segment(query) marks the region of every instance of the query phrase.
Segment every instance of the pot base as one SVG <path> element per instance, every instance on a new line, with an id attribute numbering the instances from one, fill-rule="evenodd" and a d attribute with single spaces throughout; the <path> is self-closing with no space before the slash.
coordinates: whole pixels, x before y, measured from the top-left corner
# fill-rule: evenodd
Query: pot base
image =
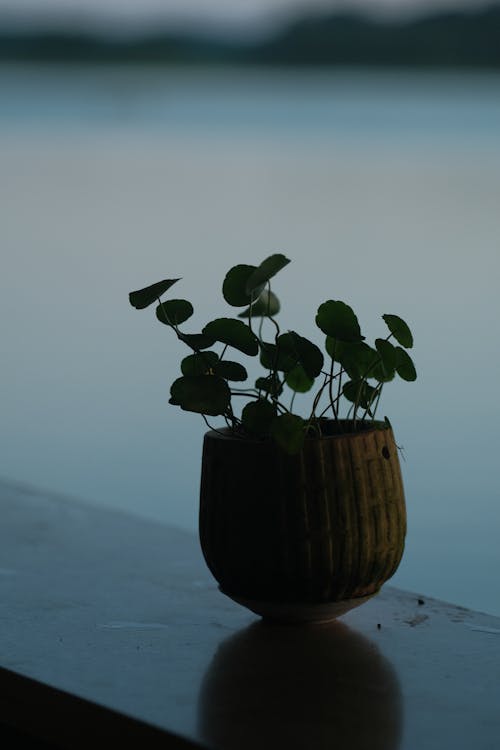
<path id="1" fill-rule="evenodd" d="M 237 603 L 245 607 L 266 620 L 290 624 L 319 624 L 331 622 L 355 608 L 366 602 L 378 593 L 378 591 L 365 596 L 336 602 L 328 602 L 317 604 L 294 602 L 280 602 L 252 600 L 229 594 L 219 587 L 220 591 Z"/>

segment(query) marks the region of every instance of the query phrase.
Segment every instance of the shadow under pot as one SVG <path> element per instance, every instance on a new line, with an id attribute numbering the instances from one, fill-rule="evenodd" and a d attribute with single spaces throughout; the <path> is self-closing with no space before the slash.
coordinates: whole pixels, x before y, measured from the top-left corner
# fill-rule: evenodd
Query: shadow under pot
<path id="1" fill-rule="evenodd" d="M 288 455 L 272 441 L 241 439 L 225 429 L 206 433 L 204 438 L 200 500 L 200 541 L 205 560 L 223 593 L 265 618 L 286 622 L 324 622 L 334 619 L 371 598 L 395 572 L 402 558 L 406 528 L 406 511 L 398 451 L 391 428 L 383 422 L 359 422 L 355 432 L 348 421 L 338 423 L 325 421 L 322 437 L 308 437 L 299 455 Z"/>

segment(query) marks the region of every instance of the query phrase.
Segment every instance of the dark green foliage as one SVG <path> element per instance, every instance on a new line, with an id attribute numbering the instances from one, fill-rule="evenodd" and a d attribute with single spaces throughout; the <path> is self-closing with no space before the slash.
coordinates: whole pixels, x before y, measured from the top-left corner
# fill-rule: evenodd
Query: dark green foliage
<path id="1" fill-rule="evenodd" d="M 390 331 L 399 343 L 406 348 L 413 348 L 413 337 L 409 328 L 405 321 L 395 315 L 386 314 L 382 316 Z"/>
<path id="2" fill-rule="evenodd" d="M 276 344 L 265 342 L 260 342 L 260 361 L 263 367 L 270 370 L 274 370 L 280 372 L 288 372 L 297 364 L 297 358 L 293 353 L 287 352 L 281 347 Z"/>
<path id="3" fill-rule="evenodd" d="M 248 374 L 244 366 L 236 362 L 224 360 L 221 360 L 215 365 L 214 370 L 215 374 L 230 381 L 246 381 Z"/>
<path id="4" fill-rule="evenodd" d="M 400 347 L 396 347 L 397 358 L 396 365 L 396 371 L 401 378 L 407 381 L 414 381 L 417 377 L 415 366 L 411 358 L 405 350 Z"/>
<path id="5" fill-rule="evenodd" d="M 320 349 L 314 344 L 307 339 L 299 335 L 295 331 L 290 331 L 278 337 L 277 344 L 283 354 L 288 357 L 296 363 L 301 365 L 306 374 L 313 379 L 317 377 L 321 371 L 324 361 L 323 355 Z"/>
<path id="6" fill-rule="evenodd" d="M 227 303 L 233 306 L 238 307 L 249 305 L 252 297 L 256 300 L 263 289 L 264 285 L 255 291 L 254 296 L 247 292 L 247 283 L 249 278 L 256 269 L 256 266 L 241 264 L 230 269 L 224 280 L 222 290 L 223 296 Z"/>
<path id="7" fill-rule="evenodd" d="M 130 292 L 129 297 L 130 304 L 137 309 L 144 309 L 157 300 L 175 283 L 181 279 L 173 279 L 171 280 L 165 280 L 161 281 L 139 290 Z"/>
<path id="8" fill-rule="evenodd" d="M 156 315 L 159 321 L 171 326 L 176 326 L 182 324 L 193 315 L 193 307 L 190 302 L 183 300 L 175 299 L 173 300 L 169 300 L 158 305 L 156 309 Z"/>
<path id="9" fill-rule="evenodd" d="M 255 303 L 248 307 L 238 315 L 239 318 L 258 317 L 266 316 L 271 317 L 275 316 L 280 310 L 280 304 L 278 299 L 274 293 L 267 290 L 263 290 Z"/>
<path id="10" fill-rule="evenodd" d="M 204 351 L 185 357 L 181 363 L 181 371 L 183 375 L 188 376 L 202 375 L 209 374 L 213 374 L 215 367 L 219 360 L 219 357 L 217 353 L 210 351 Z"/>
<path id="11" fill-rule="evenodd" d="M 350 378 L 354 380 L 365 377 L 373 376 L 374 370 L 376 366 L 380 361 L 380 356 L 377 351 L 364 342 L 360 341 L 355 343 L 342 343 L 339 354 L 334 357 L 342 366 Z"/>
<path id="12" fill-rule="evenodd" d="M 169 403 L 180 406 L 184 410 L 212 416 L 224 415 L 229 405 L 231 398 L 231 392 L 225 380 L 214 375 L 192 375 L 179 378 L 173 382 L 170 390 L 171 396 Z"/>
<path id="13" fill-rule="evenodd" d="M 348 381 L 343 387 L 343 395 L 351 402 L 356 405 L 357 404 L 365 409 L 369 409 L 378 391 L 364 380 L 358 380 L 356 381 Z"/>
<path id="14" fill-rule="evenodd" d="M 297 364 L 296 366 L 286 373 L 285 380 L 286 384 L 294 391 L 300 393 L 308 392 L 314 386 L 314 378 L 309 376 L 301 364 Z"/>
<path id="15" fill-rule="evenodd" d="M 193 306 L 187 300 L 173 299 L 162 302 L 156 308 L 156 318 L 172 329 L 180 342 L 188 346 L 192 353 L 181 360 L 181 375 L 171 386 L 169 402 L 186 410 L 208 416 L 221 416 L 236 435 L 273 440 L 282 449 L 291 454 L 299 452 L 308 434 L 321 434 L 326 422 L 326 414 L 330 411 L 340 430 L 345 428 L 346 421 L 340 421 L 340 405 L 346 401 L 349 408 L 347 417 L 354 430 L 362 427 L 364 419 L 374 420 L 383 385 L 398 376 L 408 382 L 416 379 L 415 367 L 406 349 L 413 346 L 413 337 L 407 324 L 396 315 L 383 315 L 390 334 L 385 338 L 376 338 L 373 347 L 364 340 L 357 317 L 350 306 L 341 301 L 328 300 L 319 306 L 315 323 L 326 334 L 325 355 L 316 344 L 295 331 L 282 332 L 274 317 L 280 311 L 280 303 L 270 288 L 270 280 L 290 262 L 284 255 L 274 254 L 258 265 L 239 264 L 231 268 L 224 280 L 222 290 L 225 301 L 233 307 L 246 307 L 237 317 L 218 318 L 206 324 L 201 333 L 188 335 L 178 328 L 193 315 Z M 224 357 L 228 346 L 252 358 L 258 354 L 266 374 L 255 379 L 255 385 L 236 388 L 230 383 L 242 383 L 249 378 L 245 365 Z M 152 303 L 178 279 L 166 280 L 130 294 L 130 303 L 139 310 Z M 316 386 L 310 417 L 305 419 L 292 412 L 295 395 L 310 392 Z M 234 411 L 239 396 L 245 397 L 240 416 Z M 286 392 L 291 393 L 291 404 L 285 405 Z M 396 346 L 389 340 L 393 339 L 401 346 Z"/>
<path id="16" fill-rule="evenodd" d="M 351 307 L 340 301 L 329 300 L 319 306 L 316 318 L 316 323 L 321 330 L 328 335 L 343 342 L 357 342 L 362 340 L 361 332 L 357 318 Z"/>
<path id="17" fill-rule="evenodd" d="M 262 262 L 259 267 L 252 272 L 246 282 L 246 290 L 248 294 L 252 293 L 258 296 L 260 289 L 283 268 L 290 262 L 283 254 L 274 254 Z"/>
<path id="18" fill-rule="evenodd" d="M 278 398 L 283 392 L 283 384 L 277 373 L 272 373 L 269 377 L 258 377 L 254 385 L 258 390 L 270 395 L 274 398 Z"/>
<path id="19" fill-rule="evenodd" d="M 203 333 L 211 337 L 215 338 L 215 340 L 237 349 L 247 355 L 254 356 L 259 352 L 258 340 L 254 333 L 242 322 L 236 319 L 226 318 L 219 318 L 207 324 L 203 329 Z"/>
<path id="20" fill-rule="evenodd" d="M 306 423 L 301 417 L 288 413 L 277 417 L 271 422 L 270 429 L 271 435 L 282 449 L 291 454 L 298 453 L 302 447 L 304 440 Z"/>
<path id="21" fill-rule="evenodd" d="M 249 434 L 262 438 L 269 436 L 271 423 L 276 416 L 276 408 L 274 404 L 263 399 L 259 399 L 246 404 L 243 409 L 241 418 L 243 427 L 247 430 Z"/>
<path id="22" fill-rule="evenodd" d="M 207 349 L 213 346 L 216 342 L 215 338 L 213 338 L 202 333 L 198 334 L 184 334 L 177 332 L 178 338 L 188 346 L 195 351 Z"/>

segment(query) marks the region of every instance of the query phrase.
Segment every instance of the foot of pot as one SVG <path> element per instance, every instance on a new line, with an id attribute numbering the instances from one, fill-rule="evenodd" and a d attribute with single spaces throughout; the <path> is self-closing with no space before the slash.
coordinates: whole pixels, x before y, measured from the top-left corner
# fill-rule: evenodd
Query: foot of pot
<path id="1" fill-rule="evenodd" d="M 336 602 L 329 602 L 317 604 L 290 602 L 279 602 L 251 600 L 230 594 L 224 591 L 219 587 L 220 591 L 234 601 L 252 611 L 267 620 L 291 624 L 318 624 L 331 622 L 355 608 L 366 602 L 379 592 L 360 597 Z"/>

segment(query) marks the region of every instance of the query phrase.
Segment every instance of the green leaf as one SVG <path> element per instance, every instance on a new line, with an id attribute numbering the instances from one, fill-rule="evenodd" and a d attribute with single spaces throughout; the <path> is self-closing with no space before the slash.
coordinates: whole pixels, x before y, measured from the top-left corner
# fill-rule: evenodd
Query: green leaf
<path id="1" fill-rule="evenodd" d="M 263 367 L 270 370 L 275 370 L 285 372 L 290 371 L 297 363 L 297 356 L 289 354 L 280 347 L 279 348 L 274 344 L 265 342 L 261 342 L 260 347 L 260 361 Z"/>
<path id="2" fill-rule="evenodd" d="M 391 342 L 380 338 L 375 339 L 375 346 L 382 359 L 384 366 L 388 372 L 396 368 L 397 354 L 396 349 Z"/>
<path id="3" fill-rule="evenodd" d="M 269 402 L 263 399 L 258 399 L 255 401 L 250 402 L 243 408 L 241 418 L 243 426 L 249 433 L 263 438 L 269 435 L 270 427 L 272 421 L 276 415 L 276 407 Z"/>
<path id="4" fill-rule="evenodd" d="M 410 382 L 417 380 L 417 373 L 413 361 L 406 351 L 400 347 L 396 347 L 397 359 L 396 366 L 396 370 L 399 376 L 403 379 Z"/>
<path id="5" fill-rule="evenodd" d="M 331 336 L 327 336 L 325 342 L 325 348 L 330 357 L 336 361 L 340 361 L 342 353 L 347 345 L 343 342 Z"/>
<path id="6" fill-rule="evenodd" d="M 158 300 L 161 295 L 180 279 L 162 280 L 161 281 L 139 290 L 131 292 L 129 295 L 129 301 L 131 305 L 137 309 L 144 309 L 154 302 Z"/>
<path id="7" fill-rule="evenodd" d="M 245 381 L 248 376 L 247 370 L 240 364 L 236 362 L 225 360 L 219 360 L 215 366 L 214 369 L 215 374 L 227 380 L 234 381 Z"/>
<path id="8" fill-rule="evenodd" d="M 308 377 L 313 379 L 318 376 L 322 369 L 324 362 L 323 354 L 320 349 L 306 338 L 301 336 L 292 330 L 279 336 L 277 340 L 277 344 L 280 350 L 297 364 L 301 364 Z"/>
<path id="9" fill-rule="evenodd" d="M 395 368 L 389 368 L 382 359 L 370 370 L 370 377 L 376 380 L 380 383 L 390 382 L 394 379 L 396 371 Z"/>
<path id="10" fill-rule="evenodd" d="M 246 290 L 247 294 L 254 292 L 257 297 L 257 290 L 265 284 L 291 261 L 282 254 L 273 254 L 264 260 L 249 276 L 246 283 Z"/>
<path id="11" fill-rule="evenodd" d="M 156 309 L 156 316 L 160 322 L 172 326 L 181 324 L 187 320 L 192 316 L 194 311 L 192 305 L 189 301 L 180 299 L 172 299 L 159 304 Z"/>
<path id="12" fill-rule="evenodd" d="M 207 324 L 203 329 L 203 333 L 214 338 L 218 341 L 233 347 L 250 356 L 255 356 L 259 350 L 258 339 L 248 326 L 236 319 L 228 318 L 219 318 Z"/>
<path id="13" fill-rule="evenodd" d="M 181 371 L 184 376 L 192 376 L 214 374 L 214 369 L 219 359 L 219 358 L 216 352 L 206 351 L 201 353 L 190 355 L 184 358 L 181 363 Z"/>
<path id="14" fill-rule="evenodd" d="M 231 392 L 225 380 L 213 375 L 183 376 L 172 383 L 170 391 L 171 396 L 169 403 L 180 406 L 184 410 L 212 416 L 223 415 L 230 404 Z"/>
<path id="15" fill-rule="evenodd" d="M 353 381 L 351 380 L 344 384 L 342 391 L 343 394 L 346 399 L 353 403 L 358 403 L 363 409 L 368 409 L 375 398 L 377 389 L 369 385 L 366 381 L 360 380 Z"/>
<path id="16" fill-rule="evenodd" d="M 406 322 L 396 315 L 385 314 L 382 316 L 390 331 L 401 345 L 406 348 L 413 348 L 413 336 Z"/>
<path id="17" fill-rule="evenodd" d="M 277 397 L 281 395 L 283 391 L 283 386 L 279 377 L 274 373 L 266 377 L 259 377 L 255 382 L 255 387 L 259 390 L 261 390 L 275 397 Z"/>
<path id="18" fill-rule="evenodd" d="M 303 445 L 305 437 L 305 421 L 298 416 L 287 413 L 274 418 L 270 426 L 271 436 L 284 451 L 290 454 L 295 454 L 299 453 Z"/>
<path id="19" fill-rule="evenodd" d="M 375 363 L 380 360 L 380 356 L 377 351 L 364 342 L 360 341 L 352 344 L 341 342 L 341 346 L 338 352 L 336 359 L 342 366 L 352 380 L 356 380 L 374 376 Z"/>
<path id="20" fill-rule="evenodd" d="M 251 317 L 262 317 L 266 316 L 271 317 L 276 315 L 280 309 L 280 304 L 276 295 L 271 291 L 265 289 L 262 292 L 256 302 L 238 315 L 239 318 L 248 318 L 251 310 Z"/>
<path id="21" fill-rule="evenodd" d="M 314 379 L 308 375 L 301 364 L 298 364 L 286 374 L 285 380 L 288 386 L 295 392 L 304 393 L 309 391 L 314 384 Z"/>
<path id="22" fill-rule="evenodd" d="M 224 280 L 222 290 L 223 296 L 227 303 L 236 307 L 241 307 L 249 304 L 253 295 L 247 291 L 246 288 L 248 280 L 257 267 L 253 265 L 239 264 L 230 269 Z M 264 283 L 259 288 L 254 290 L 253 298 L 256 299 L 264 288 Z"/>
<path id="23" fill-rule="evenodd" d="M 207 336 L 201 333 L 199 334 L 183 334 L 177 333 L 180 340 L 191 348 L 196 351 L 210 348 L 212 346 L 215 344 L 216 340 L 215 338 Z"/>
<path id="24" fill-rule="evenodd" d="M 363 340 L 357 318 L 351 307 L 340 301 L 329 300 L 320 305 L 317 312 L 316 321 L 317 326 L 325 333 L 330 336 L 344 342 L 357 342 Z"/>

